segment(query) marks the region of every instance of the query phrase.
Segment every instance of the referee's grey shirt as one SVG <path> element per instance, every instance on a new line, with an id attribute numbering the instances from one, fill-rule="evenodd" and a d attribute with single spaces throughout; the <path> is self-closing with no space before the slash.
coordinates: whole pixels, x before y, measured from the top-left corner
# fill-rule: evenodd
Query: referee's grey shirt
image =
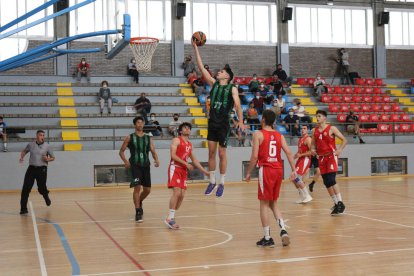
<path id="1" fill-rule="evenodd" d="M 27 145 L 24 151 L 27 153 L 30 153 L 29 165 L 38 167 L 43 166 L 47 166 L 48 164 L 49 163 L 43 160 L 43 156 L 47 154 L 54 158 L 54 154 L 49 144 L 45 143 L 38 145 L 35 140 Z"/>

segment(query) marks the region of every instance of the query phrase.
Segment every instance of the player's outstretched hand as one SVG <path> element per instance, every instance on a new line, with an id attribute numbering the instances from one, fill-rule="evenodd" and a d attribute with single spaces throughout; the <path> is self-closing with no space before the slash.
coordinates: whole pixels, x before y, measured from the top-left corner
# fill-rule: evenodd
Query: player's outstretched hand
<path id="1" fill-rule="evenodd" d="M 246 128 L 246 127 L 242 121 L 239 121 L 237 126 L 240 130 L 240 131 L 244 132 Z"/>
<path id="2" fill-rule="evenodd" d="M 124 162 L 124 165 L 126 169 L 129 169 L 131 166 L 129 161 L 128 160 Z"/>
<path id="3" fill-rule="evenodd" d="M 195 41 L 193 39 L 191 42 L 194 49 L 197 49 L 198 47 Z"/>
<path id="4" fill-rule="evenodd" d="M 155 160 L 154 162 L 154 166 L 157 167 L 159 167 L 160 163 L 159 160 Z"/>
<path id="5" fill-rule="evenodd" d="M 290 175 L 290 180 L 293 181 L 296 179 L 297 175 L 296 171 L 292 171 Z"/>

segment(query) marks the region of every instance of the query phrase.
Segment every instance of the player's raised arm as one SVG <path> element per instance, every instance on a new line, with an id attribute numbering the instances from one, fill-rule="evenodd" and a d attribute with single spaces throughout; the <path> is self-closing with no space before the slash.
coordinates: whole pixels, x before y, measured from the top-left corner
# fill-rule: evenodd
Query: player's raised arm
<path id="1" fill-rule="evenodd" d="M 248 169 L 246 175 L 246 181 L 250 181 L 251 173 L 254 168 L 257 164 L 258 158 L 259 148 L 260 144 L 263 139 L 263 135 L 260 131 L 253 133 L 253 140 L 252 151 L 251 155 Z"/>
<path id="2" fill-rule="evenodd" d="M 215 80 L 210 74 L 204 67 L 201 57 L 199 52 L 198 47 L 194 41 L 192 41 L 192 44 L 194 49 L 194 53 L 196 60 L 197 65 L 204 78 L 210 86 L 211 88 L 215 82 Z"/>

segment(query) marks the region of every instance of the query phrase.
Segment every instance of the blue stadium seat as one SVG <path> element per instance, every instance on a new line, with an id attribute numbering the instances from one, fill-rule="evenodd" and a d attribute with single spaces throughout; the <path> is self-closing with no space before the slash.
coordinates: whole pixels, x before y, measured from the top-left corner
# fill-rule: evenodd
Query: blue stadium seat
<path id="1" fill-rule="evenodd" d="M 411 87 L 411 94 L 414 94 L 414 87 Z"/>
<path id="2" fill-rule="evenodd" d="M 287 111 L 294 106 L 293 103 L 286 103 L 286 109 Z"/>
<path id="3" fill-rule="evenodd" d="M 284 135 L 288 134 L 288 133 L 285 126 L 279 125 L 277 125 L 276 130 L 282 134 Z"/>
<path id="4" fill-rule="evenodd" d="M 200 103 L 201 104 L 205 104 L 206 102 L 206 100 L 207 96 L 203 94 L 201 95 L 200 95 L 198 99 Z"/>
<path id="5" fill-rule="evenodd" d="M 247 94 L 245 98 L 246 98 L 247 102 L 249 102 L 249 103 L 254 99 L 254 95 L 250 93 L 248 94 Z"/>
<path id="6" fill-rule="evenodd" d="M 249 89 L 247 85 L 240 85 L 242 86 L 238 86 L 245 91 L 249 91 L 247 90 Z"/>
<path id="7" fill-rule="evenodd" d="M 280 114 L 280 116 L 281 120 L 282 120 L 289 114 Z"/>
<path id="8" fill-rule="evenodd" d="M 241 106 L 243 113 L 246 113 L 249 107 L 248 105 L 241 105 Z"/>

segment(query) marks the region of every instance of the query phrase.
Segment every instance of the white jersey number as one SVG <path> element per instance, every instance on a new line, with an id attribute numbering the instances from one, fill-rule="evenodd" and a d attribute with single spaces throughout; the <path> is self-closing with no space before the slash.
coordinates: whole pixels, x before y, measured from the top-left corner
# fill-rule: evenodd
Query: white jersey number
<path id="1" fill-rule="evenodd" d="M 276 141 L 270 141 L 269 146 L 269 156 L 272 157 L 276 157 L 277 151 Z"/>

